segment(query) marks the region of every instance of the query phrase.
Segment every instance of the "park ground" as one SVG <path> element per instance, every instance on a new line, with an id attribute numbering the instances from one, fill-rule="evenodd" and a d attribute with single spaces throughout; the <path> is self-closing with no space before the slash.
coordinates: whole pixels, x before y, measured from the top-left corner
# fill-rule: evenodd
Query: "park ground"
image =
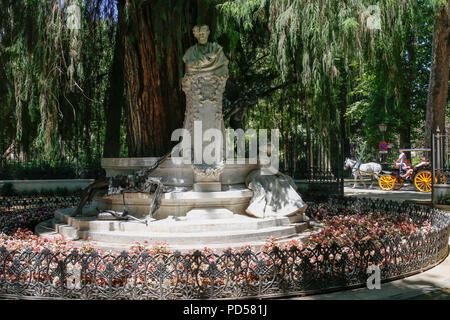
<path id="1" fill-rule="evenodd" d="M 409 201 L 420 204 L 431 204 L 431 193 L 424 193 L 417 191 L 414 187 L 410 186 L 406 186 L 400 190 L 390 191 L 383 191 L 377 186 L 372 189 L 365 188 L 361 187 L 353 188 L 350 186 L 344 186 L 344 195 L 348 197 L 361 197 L 381 199 L 387 200 L 404 201 Z"/>

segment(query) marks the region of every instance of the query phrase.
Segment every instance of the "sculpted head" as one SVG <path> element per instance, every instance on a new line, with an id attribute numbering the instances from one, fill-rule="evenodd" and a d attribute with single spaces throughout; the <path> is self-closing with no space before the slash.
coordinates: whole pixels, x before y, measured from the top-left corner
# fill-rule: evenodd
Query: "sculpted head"
<path id="1" fill-rule="evenodd" d="M 199 44 L 203 45 L 207 43 L 210 32 L 209 27 L 206 25 L 198 25 L 193 28 L 193 33 Z"/>

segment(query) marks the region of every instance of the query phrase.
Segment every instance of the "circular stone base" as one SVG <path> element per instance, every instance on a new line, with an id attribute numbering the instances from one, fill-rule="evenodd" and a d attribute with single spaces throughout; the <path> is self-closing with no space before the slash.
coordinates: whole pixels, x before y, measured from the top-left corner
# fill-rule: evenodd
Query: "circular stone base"
<path id="1" fill-rule="evenodd" d="M 139 219 L 146 219 L 154 195 L 143 193 L 126 193 L 122 195 L 104 196 L 96 196 L 90 206 L 86 206 L 81 217 L 69 217 L 74 209 L 56 210 L 54 219 L 38 225 L 36 232 L 41 235 L 50 238 L 64 235 L 66 239 L 74 240 L 76 246 L 86 240 L 94 241 L 97 247 L 113 249 L 125 249 L 137 241 L 151 245 L 157 242 L 166 242 L 171 249 L 185 250 L 204 247 L 215 248 L 241 247 L 245 245 L 259 246 L 265 243 L 268 238 L 276 238 L 283 242 L 299 237 L 299 232 L 303 235 L 308 226 L 302 213 L 289 217 L 275 216 L 262 219 L 246 216 L 246 210 L 254 193 L 246 187 L 245 180 L 250 172 L 261 167 L 255 159 L 240 159 L 234 164 L 225 164 L 224 170 L 220 177 L 220 188 L 207 192 L 200 192 L 195 190 L 194 172 L 191 165 L 177 165 L 167 158 L 149 176 L 161 178 L 164 185 L 177 191 L 163 193 L 159 207 L 147 224 L 133 220 L 106 220 L 97 218 L 98 213 L 107 210 L 126 212 Z M 107 177 L 131 174 L 136 170 L 151 167 L 159 158 L 129 158 L 127 159 L 102 159 L 102 166 L 107 172 Z"/>
<path id="2" fill-rule="evenodd" d="M 197 209 L 182 217 L 171 216 L 165 219 L 149 221 L 147 225 L 136 221 L 116 220 L 99 220 L 95 217 L 69 217 L 74 209 L 61 209 L 56 211 L 54 219 L 41 224 L 36 228 L 36 232 L 42 236 L 50 238 L 62 235 L 67 239 L 81 242 L 88 239 L 97 243 L 99 247 L 114 249 L 125 249 L 137 241 L 151 245 L 157 242 L 166 242 L 171 249 L 183 250 L 206 247 L 215 248 L 238 247 L 246 245 L 263 245 L 267 239 L 272 237 L 282 240 L 290 240 L 308 228 L 308 222 L 302 222 L 302 215 L 290 217 L 274 217 L 259 219 L 237 214 L 227 211 L 216 210 L 211 217 L 205 218 L 208 209 Z M 83 214 L 88 214 L 97 211 L 92 206 L 88 206 L 83 210 Z"/>

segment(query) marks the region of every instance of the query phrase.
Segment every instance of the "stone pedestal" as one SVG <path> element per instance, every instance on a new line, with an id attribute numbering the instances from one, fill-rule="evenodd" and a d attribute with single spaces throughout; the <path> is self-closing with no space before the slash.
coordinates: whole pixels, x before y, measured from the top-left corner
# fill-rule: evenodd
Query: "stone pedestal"
<path id="1" fill-rule="evenodd" d="M 201 141 L 206 130 L 213 128 L 221 130 L 224 134 L 224 126 L 222 110 L 222 99 L 228 77 L 224 76 L 219 76 L 206 72 L 192 75 L 185 75 L 182 82 L 182 88 L 186 95 L 186 109 L 184 123 L 184 128 L 188 130 L 192 135 L 192 146 L 194 146 L 194 121 L 202 121 L 202 137 L 198 137 Z"/>
<path id="2" fill-rule="evenodd" d="M 222 190 L 220 178 L 224 168 L 223 162 L 225 147 L 225 134 L 222 110 L 222 100 L 227 78 L 226 76 L 218 76 L 212 73 L 205 72 L 196 74 L 186 75 L 183 79 L 183 90 L 186 95 L 186 111 L 184 124 L 184 128 L 188 130 L 191 136 L 192 159 L 193 163 L 192 167 L 194 172 L 194 191 L 201 192 L 217 192 Z"/>
<path id="3" fill-rule="evenodd" d="M 201 192 L 217 192 L 222 191 L 222 185 L 221 187 L 220 177 L 224 170 L 224 166 L 222 162 L 222 164 L 213 166 L 207 165 L 193 165 L 194 175 L 194 182 L 193 187 L 194 191 Z"/>

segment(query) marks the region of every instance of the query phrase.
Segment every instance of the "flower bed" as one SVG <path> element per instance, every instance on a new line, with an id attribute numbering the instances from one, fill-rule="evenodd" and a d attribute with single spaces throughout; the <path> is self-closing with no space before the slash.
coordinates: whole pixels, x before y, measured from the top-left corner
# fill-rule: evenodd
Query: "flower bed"
<path id="1" fill-rule="evenodd" d="M 236 249 L 229 248 L 218 254 L 207 248 L 201 251 L 193 250 L 187 253 L 169 251 L 163 242 L 149 247 L 144 244 L 136 244 L 121 253 L 95 250 L 89 244 L 75 250 L 72 243 L 63 239 L 48 241 L 21 230 L 10 236 L 3 235 L 0 239 L 0 293 L 90 299 L 153 299 L 220 298 L 251 296 L 285 295 L 301 292 L 313 292 L 366 284 L 368 265 L 380 266 L 382 280 L 389 279 L 430 267 L 443 260 L 448 252 L 448 216 L 441 212 L 422 207 L 390 202 L 366 200 L 337 200 L 331 204 L 311 205 L 307 215 L 319 217 L 326 227 L 303 243 L 293 241 L 282 246 L 272 238 L 258 253 L 248 247 Z"/>
<path id="2" fill-rule="evenodd" d="M 307 213 L 311 218 L 321 221 L 325 227 L 317 234 L 312 235 L 307 241 L 307 244 L 312 245 L 319 243 L 326 244 L 335 243 L 339 245 L 350 245 L 356 241 L 379 240 L 398 236 L 405 238 L 413 234 L 423 233 L 427 233 L 432 230 L 431 222 L 428 218 L 420 221 L 414 220 L 410 217 L 405 215 L 397 215 L 387 214 L 379 210 L 358 210 L 354 207 L 349 207 L 339 210 L 326 203 L 317 205 L 309 204 L 309 209 Z"/>
<path id="3" fill-rule="evenodd" d="M 15 210 L 11 212 L 0 212 L 0 233 L 11 234 L 15 232 L 19 228 L 24 228 L 28 229 L 33 230 L 36 225 L 41 222 L 52 218 L 54 214 L 55 210 L 54 208 L 42 208 L 44 209 L 24 210 Z"/>

